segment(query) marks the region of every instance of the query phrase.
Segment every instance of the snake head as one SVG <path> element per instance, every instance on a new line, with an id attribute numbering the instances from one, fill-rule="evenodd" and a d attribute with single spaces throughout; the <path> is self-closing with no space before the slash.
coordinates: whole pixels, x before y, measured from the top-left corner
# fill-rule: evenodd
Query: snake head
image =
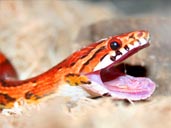
<path id="1" fill-rule="evenodd" d="M 135 77 L 127 75 L 117 69 L 116 69 L 115 65 L 121 62 L 133 54 L 146 47 L 149 46 L 149 42 L 150 38 L 149 32 L 141 30 L 142 31 L 136 31 L 111 37 L 105 40 L 103 40 L 103 45 L 105 45 L 105 49 L 101 50 L 101 54 L 98 55 L 101 56 L 99 63 L 95 66 L 93 71 L 86 74 L 87 77 L 92 81 L 96 83 L 94 87 L 88 86 L 83 86 L 88 90 L 93 91 L 98 93 L 101 95 L 106 94 L 110 95 L 115 98 L 120 99 L 138 100 L 145 99 L 151 96 L 155 89 L 155 83 L 148 78 L 142 77 Z M 103 81 L 103 77 L 107 77 L 114 78 L 107 81 Z M 105 72 L 109 72 L 108 74 Z M 106 75 L 108 76 L 103 76 Z"/>
<path id="2" fill-rule="evenodd" d="M 104 50 L 104 54 L 106 52 L 107 54 L 101 58 L 99 63 L 95 66 L 94 71 L 96 71 L 106 67 L 110 65 L 111 64 L 113 65 L 117 63 L 121 62 L 127 58 L 128 57 L 135 53 L 141 49 L 146 47 L 149 46 L 150 35 L 148 31 L 140 30 L 142 31 L 138 31 L 130 32 L 128 33 L 110 37 L 105 41 L 104 42 L 106 46 L 106 50 Z"/>

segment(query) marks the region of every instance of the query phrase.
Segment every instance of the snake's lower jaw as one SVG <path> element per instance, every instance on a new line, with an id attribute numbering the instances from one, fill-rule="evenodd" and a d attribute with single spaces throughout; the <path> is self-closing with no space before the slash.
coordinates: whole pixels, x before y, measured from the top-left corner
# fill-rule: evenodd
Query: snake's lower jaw
<path id="1" fill-rule="evenodd" d="M 95 84 L 97 85 L 90 85 L 95 87 L 92 87 L 84 86 L 90 90 L 88 91 L 91 91 L 97 93 L 102 96 L 103 94 L 107 94 L 111 95 L 114 99 L 128 99 L 133 101 L 142 100 L 146 99 L 152 95 L 156 87 L 155 83 L 151 80 L 149 78 L 141 77 L 135 77 L 123 74 L 120 74 L 117 72 L 114 72 L 118 75 L 120 76 L 115 76 L 114 78 L 104 82 L 101 79 L 101 78 L 103 74 L 100 74 L 100 70 L 99 72 L 95 72 L 87 75 L 87 77 L 96 83 L 97 83 L 100 85 Z"/>
<path id="2" fill-rule="evenodd" d="M 155 83 L 151 80 L 149 78 L 141 77 L 134 77 L 127 75 L 123 76 L 120 76 L 117 78 L 116 79 L 105 82 L 104 81 L 104 86 L 108 89 L 111 96 L 118 99 L 127 99 L 135 101 L 139 100 L 143 100 L 146 99 L 152 95 L 156 87 Z"/>

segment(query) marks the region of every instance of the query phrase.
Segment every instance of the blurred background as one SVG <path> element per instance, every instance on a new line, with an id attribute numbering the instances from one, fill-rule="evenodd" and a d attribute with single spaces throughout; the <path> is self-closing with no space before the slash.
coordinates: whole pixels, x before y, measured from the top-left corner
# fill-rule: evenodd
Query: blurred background
<path id="1" fill-rule="evenodd" d="M 82 27 L 95 23 L 99 21 L 108 20 L 113 18 L 116 19 L 130 17 L 134 18 L 137 17 L 167 17 L 171 15 L 170 10 L 170 5 L 171 1 L 167 0 L 139 0 L 141 1 L 133 0 L 31 0 L 27 1 L 23 0 L 1 0 L 0 3 L 0 50 L 7 54 L 17 68 L 21 78 L 24 79 L 29 76 L 32 76 L 45 70 L 50 67 L 54 65 L 72 52 L 79 48 L 75 44 L 74 46 L 74 41 L 77 37 Z M 39 63 L 42 63 L 41 68 L 39 67 Z"/>
<path id="2" fill-rule="evenodd" d="M 27 127 L 44 128 L 62 127 L 71 128 L 88 128 L 106 128 L 115 127 L 119 128 L 126 127 L 137 127 L 141 128 L 146 127 L 150 127 L 163 128 L 163 125 L 170 127 L 171 109 L 170 105 L 171 103 L 171 90 L 170 81 L 171 73 L 170 44 L 171 22 L 170 18 L 171 14 L 171 0 L 0 0 L 0 49 L 12 62 L 16 68 L 21 80 L 39 74 L 53 66 L 79 48 L 84 46 L 87 44 L 106 36 L 136 29 L 140 27 L 142 29 L 149 29 L 152 34 L 153 43 L 150 48 L 138 54 L 134 58 L 130 59 L 129 63 L 134 64 L 138 64 L 148 66 L 150 73 L 150 77 L 156 82 L 158 86 L 156 95 L 149 100 L 135 104 L 130 104 L 124 101 L 118 101 L 114 102 L 107 98 L 102 98 L 98 100 L 80 100 L 82 101 L 72 103 L 59 98 L 59 97 L 52 101 L 44 107 L 36 109 L 30 113 L 23 114 L 23 116 L 15 117 L 8 117 L 0 116 L 0 127 L 19 128 Z"/>

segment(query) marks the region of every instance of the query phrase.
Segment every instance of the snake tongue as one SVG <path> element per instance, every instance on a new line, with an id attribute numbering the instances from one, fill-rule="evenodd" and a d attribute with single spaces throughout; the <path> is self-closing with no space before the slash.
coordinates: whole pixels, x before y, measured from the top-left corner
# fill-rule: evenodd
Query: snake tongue
<path id="1" fill-rule="evenodd" d="M 107 90 L 107 93 L 111 95 L 113 98 L 120 99 L 124 99 L 135 100 L 133 101 L 139 100 L 146 99 L 152 95 L 155 89 L 155 83 L 148 78 L 142 77 L 135 77 L 127 75 L 122 72 L 117 68 L 113 67 L 106 69 L 104 69 L 87 74 L 86 76 L 94 82 L 97 83 L 105 89 L 103 90 Z M 101 94 L 100 92 L 99 94 Z"/>

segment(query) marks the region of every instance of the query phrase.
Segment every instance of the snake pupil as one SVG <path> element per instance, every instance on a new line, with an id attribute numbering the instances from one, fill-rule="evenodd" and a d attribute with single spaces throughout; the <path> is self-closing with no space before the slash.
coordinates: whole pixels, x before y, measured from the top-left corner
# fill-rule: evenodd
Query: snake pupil
<path id="1" fill-rule="evenodd" d="M 120 48 L 120 44 L 118 42 L 114 41 L 115 42 L 111 42 L 110 45 L 111 49 L 114 50 L 118 50 L 116 49 Z"/>

